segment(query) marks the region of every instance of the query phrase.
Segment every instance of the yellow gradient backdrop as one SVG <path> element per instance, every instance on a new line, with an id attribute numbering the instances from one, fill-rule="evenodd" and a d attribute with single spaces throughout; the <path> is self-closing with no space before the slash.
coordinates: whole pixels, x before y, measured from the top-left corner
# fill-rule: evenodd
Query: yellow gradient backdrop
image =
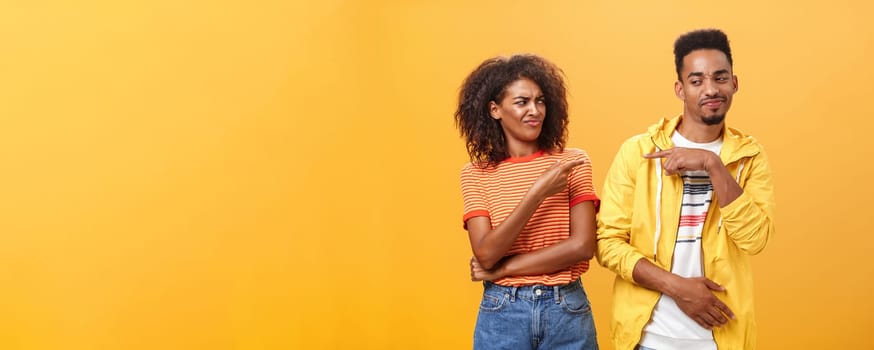
<path id="1" fill-rule="evenodd" d="M 599 190 L 618 144 L 661 117 L 677 114 L 682 106 L 672 93 L 674 74 L 672 44 L 677 34 L 700 27 L 721 27 L 732 41 L 740 89 L 727 121 L 759 138 L 770 152 L 778 198 L 778 235 L 754 262 L 760 348 L 872 348 L 874 316 L 871 212 L 872 100 L 874 93 L 874 12 L 868 1 L 739 1 L 735 2 L 495 1 L 6 1 L 0 7 L 0 349 L 469 349 L 481 286 L 468 281 L 469 244 L 460 224 L 461 206 L 457 174 L 468 157 L 451 121 L 461 80 L 484 58 L 521 52 L 537 53 L 554 61 L 567 72 L 572 116 L 569 145 L 590 151 Z M 596 265 L 583 278 L 593 304 L 602 349 L 608 349 L 612 274 Z"/>

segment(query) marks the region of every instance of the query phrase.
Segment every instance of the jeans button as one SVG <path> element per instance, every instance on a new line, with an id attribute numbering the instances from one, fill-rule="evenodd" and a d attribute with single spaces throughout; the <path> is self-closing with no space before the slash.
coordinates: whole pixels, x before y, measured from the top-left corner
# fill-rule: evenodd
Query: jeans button
<path id="1" fill-rule="evenodd" d="M 542 290 L 538 289 L 535 289 L 534 293 L 536 296 L 540 296 L 542 294 Z"/>

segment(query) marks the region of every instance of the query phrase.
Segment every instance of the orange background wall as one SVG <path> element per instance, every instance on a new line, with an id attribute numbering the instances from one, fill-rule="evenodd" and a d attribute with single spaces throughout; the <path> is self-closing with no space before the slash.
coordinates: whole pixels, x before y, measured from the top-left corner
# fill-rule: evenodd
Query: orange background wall
<path id="1" fill-rule="evenodd" d="M 569 145 L 590 151 L 599 190 L 618 144 L 661 117 L 678 114 L 682 105 L 673 95 L 673 39 L 688 29 L 722 27 L 732 41 L 740 89 L 728 118 L 731 124 L 758 137 L 770 152 L 778 198 L 778 235 L 754 262 L 760 348 L 872 348 L 874 315 L 871 212 L 872 100 L 874 93 L 874 11 L 868 1 L 619 2 L 615 1 L 185 1 L 6 1 L 0 5 L 0 349 L 468 349 L 481 288 L 468 280 L 469 244 L 460 224 L 459 170 L 467 158 L 451 119 L 458 88 L 465 75 L 486 57 L 522 52 L 538 53 L 554 61 L 568 73 L 572 117 Z M 612 274 L 596 265 L 583 279 L 592 300 L 602 348 L 608 350 Z"/>

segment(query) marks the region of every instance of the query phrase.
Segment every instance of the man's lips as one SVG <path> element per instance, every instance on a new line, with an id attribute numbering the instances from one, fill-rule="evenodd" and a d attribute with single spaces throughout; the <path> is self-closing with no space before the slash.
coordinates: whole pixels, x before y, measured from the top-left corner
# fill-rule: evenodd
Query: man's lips
<path id="1" fill-rule="evenodd" d="M 706 107 L 717 108 L 721 106 L 724 102 L 724 99 L 718 98 L 716 99 L 708 99 L 701 101 L 701 105 Z"/>

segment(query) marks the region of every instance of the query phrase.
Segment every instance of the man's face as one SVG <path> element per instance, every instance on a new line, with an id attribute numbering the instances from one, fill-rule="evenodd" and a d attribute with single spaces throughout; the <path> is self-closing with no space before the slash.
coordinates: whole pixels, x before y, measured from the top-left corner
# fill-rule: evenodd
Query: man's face
<path id="1" fill-rule="evenodd" d="M 733 95 L 738 89 L 737 77 L 732 74 L 732 68 L 725 54 L 721 51 L 714 49 L 700 49 L 691 52 L 684 57 L 681 73 L 681 80 L 675 83 L 675 92 L 678 98 L 684 101 L 684 114 L 686 118 L 709 125 L 718 125 L 722 123 L 731 104 Z"/>

